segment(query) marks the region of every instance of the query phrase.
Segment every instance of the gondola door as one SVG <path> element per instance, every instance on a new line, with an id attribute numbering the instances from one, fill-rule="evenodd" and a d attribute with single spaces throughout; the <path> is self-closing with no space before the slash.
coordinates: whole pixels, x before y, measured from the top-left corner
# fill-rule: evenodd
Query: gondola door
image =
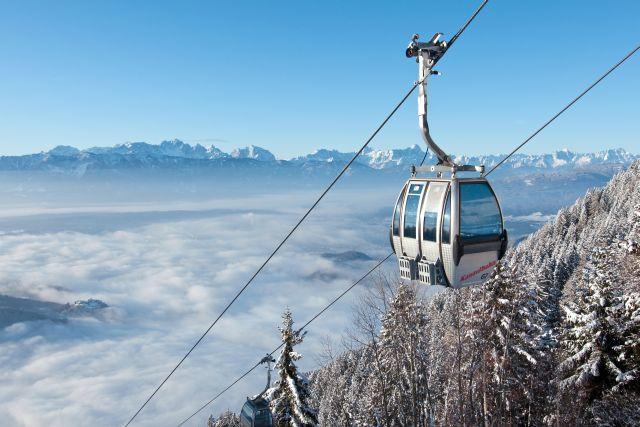
<path id="1" fill-rule="evenodd" d="M 453 261 L 453 249 L 452 245 L 454 224 L 453 225 L 452 210 L 452 200 L 457 193 L 455 190 L 455 180 L 453 184 L 449 186 L 445 195 L 445 199 L 440 222 L 440 255 L 445 276 L 445 283 L 450 285 L 451 280 L 454 276 L 455 269 L 455 265 Z"/>
<path id="2" fill-rule="evenodd" d="M 390 244 L 394 252 L 398 256 L 402 255 L 401 231 L 402 215 L 402 208 L 404 204 L 404 199 L 408 183 L 405 183 L 405 185 L 397 198 L 393 214 L 391 227 L 390 232 Z"/>
<path id="3" fill-rule="evenodd" d="M 421 220 L 421 237 L 420 241 L 421 249 L 420 253 L 421 258 L 418 264 L 418 277 L 420 282 L 426 285 L 444 284 L 441 272 L 440 238 L 439 225 L 441 221 L 442 211 L 442 207 L 449 183 L 445 181 L 430 181 L 427 190 L 420 216 Z"/>
<path id="4" fill-rule="evenodd" d="M 428 186 L 427 181 L 410 180 L 407 185 L 402 211 L 401 230 L 401 246 L 402 252 L 398 259 L 400 274 L 401 278 L 409 280 L 415 280 L 418 278 L 417 269 L 417 260 L 420 255 L 419 233 L 421 229 L 420 218 L 420 211 L 425 190 Z"/>
<path id="5" fill-rule="evenodd" d="M 450 279 L 452 287 L 464 287 L 481 283 L 487 280 L 498 261 L 506 236 L 503 230 L 503 219 L 498 201 L 490 185 L 484 180 L 458 180 L 458 196 L 453 208 L 457 210 L 456 224 L 457 232 L 455 239 L 453 252 L 455 268 L 454 277 Z"/>

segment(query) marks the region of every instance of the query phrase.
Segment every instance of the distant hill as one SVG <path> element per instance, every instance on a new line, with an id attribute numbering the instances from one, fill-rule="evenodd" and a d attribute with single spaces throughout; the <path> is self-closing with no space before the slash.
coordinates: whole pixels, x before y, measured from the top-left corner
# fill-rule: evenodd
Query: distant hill
<path id="1" fill-rule="evenodd" d="M 108 307 L 106 303 L 97 299 L 81 300 L 76 301 L 72 304 L 62 304 L 27 298 L 18 298 L 0 294 L 0 329 L 4 328 L 13 324 L 31 321 L 40 321 L 65 322 L 71 317 L 99 315 L 99 311 Z"/>
<path id="2" fill-rule="evenodd" d="M 362 252 L 352 250 L 338 253 L 325 253 L 321 254 L 322 257 L 333 261 L 339 263 L 349 262 L 356 261 L 368 261 L 373 259 L 368 255 Z"/>

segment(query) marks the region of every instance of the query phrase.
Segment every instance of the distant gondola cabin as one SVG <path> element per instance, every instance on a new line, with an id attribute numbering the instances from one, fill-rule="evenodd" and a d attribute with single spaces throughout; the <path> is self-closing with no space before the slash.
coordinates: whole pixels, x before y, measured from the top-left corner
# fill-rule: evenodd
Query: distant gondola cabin
<path id="1" fill-rule="evenodd" d="M 258 397 L 254 399 L 248 398 L 242 408 L 240 416 L 240 422 L 243 427 L 272 427 L 273 425 L 272 417 L 269 406 L 268 401 L 262 397 Z"/>

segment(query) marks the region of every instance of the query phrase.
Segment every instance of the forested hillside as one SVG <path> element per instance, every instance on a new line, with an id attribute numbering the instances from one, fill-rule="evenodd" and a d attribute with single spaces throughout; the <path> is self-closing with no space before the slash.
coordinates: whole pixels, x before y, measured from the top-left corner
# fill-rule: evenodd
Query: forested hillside
<path id="1" fill-rule="evenodd" d="M 509 253 L 488 283 L 481 287 L 445 291 L 427 300 L 421 298 L 419 288 L 381 280 L 357 309 L 353 332 L 345 341 L 348 349 L 337 357 L 330 356 L 326 366 L 312 374 L 312 392 L 321 425 L 638 425 L 640 420 L 640 162 L 635 162 L 628 170 L 615 176 L 607 186 L 592 190 Z"/>

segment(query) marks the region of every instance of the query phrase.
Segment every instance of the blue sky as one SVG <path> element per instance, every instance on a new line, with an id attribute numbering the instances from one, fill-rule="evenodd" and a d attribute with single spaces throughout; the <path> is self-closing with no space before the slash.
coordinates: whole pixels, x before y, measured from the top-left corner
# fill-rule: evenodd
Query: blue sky
<path id="1" fill-rule="evenodd" d="M 427 37 L 438 30 L 450 38 L 480 1 L 462 0 L 453 2 L 393 1 L 216 2 L 212 1 L 0 2 L 0 154 L 18 154 L 46 150 L 61 143 L 81 147 L 112 145 L 129 141 L 159 142 L 172 137 L 227 149 L 250 144 L 260 145 L 285 158 L 321 147 L 351 150 L 360 145 L 416 78 L 417 65 L 404 57 L 404 50 L 413 32 Z M 473 154 L 506 152 L 639 42 L 639 1 L 491 1 L 439 66 L 442 76 L 431 79 L 431 128 L 436 139 L 448 152 Z M 581 151 L 620 147 L 639 152 L 638 100 L 640 93 L 640 56 L 634 57 L 526 148 L 530 152 L 545 152 L 565 147 Z M 407 102 L 373 145 L 377 147 L 400 147 L 422 142 L 418 134 L 415 97 Z"/>

